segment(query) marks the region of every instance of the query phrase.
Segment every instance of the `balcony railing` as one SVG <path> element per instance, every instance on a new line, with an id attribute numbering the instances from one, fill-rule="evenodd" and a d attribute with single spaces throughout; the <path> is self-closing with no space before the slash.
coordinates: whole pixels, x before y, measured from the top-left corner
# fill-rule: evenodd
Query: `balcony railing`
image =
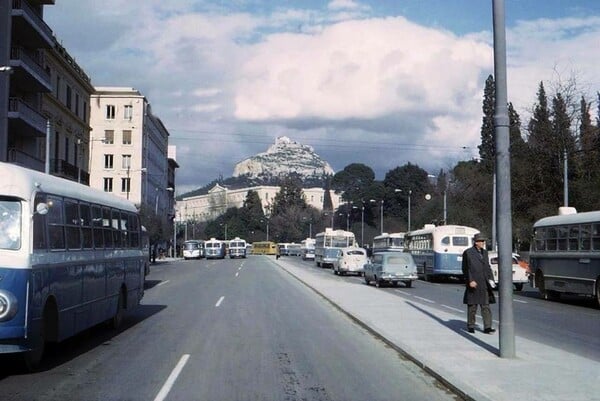
<path id="1" fill-rule="evenodd" d="M 61 159 L 50 159 L 50 170 L 51 174 L 84 184 L 89 186 L 89 173 L 66 161 Z"/>
<path id="2" fill-rule="evenodd" d="M 28 105 L 18 98 L 11 97 L 9 99 L 8 118 L 19 118 L 38 131 L 40 135 L 45 135 L 46 131 L 46 123 L 47 121 L 45 117 Z"/>
<path id="3" fill-rule="evenodd" d="M 44 171 L 44 161 L 22 151 L 18 149 L 14 148 L 8 148 L 8 162 L 22 166 L 31 169 L 39 171 Z"/>
<path id="4" fill-rule="evenodd" d="M 40 15 L 38 15 L 34 9 L 32 9 L 26 1 L 18 0 L 12 0 L 12 5 L 13 13 L 20 11 L 35 23 L 36 28 L 41 31 L 41 33 L 47 37 L 50 45 L 52 42 L 53 34 L 51 29 L 44 21 Z"/>

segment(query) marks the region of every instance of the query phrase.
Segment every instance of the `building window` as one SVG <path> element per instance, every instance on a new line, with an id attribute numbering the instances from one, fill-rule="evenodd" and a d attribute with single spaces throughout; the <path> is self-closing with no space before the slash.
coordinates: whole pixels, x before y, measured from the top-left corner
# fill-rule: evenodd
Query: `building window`
<path id="1" fill-rule="evenodd" d="M 124 108 L 124 119 L 131 120 L 133 115 L 133 106 L 131 105 L 125 105 Z"/>
<path id="2" fill-rule="evenodd" d="M 131 155 L 127 155 L 126 154 L 122 155 L 122 167 L 123 169 L 127 169 L 131 168 Z"/>
<path id="3" fill-rule="evenodd" d="M 107 105 L 106 108 L 106 119 L 112 120 L 115 119 L 116 107 L 113 105 Z"/>
<path id="4" fill-rule="evenodd" d="M 57 75 L 56 80 L 56 97 L 59 101 L 60 99 L 60 90 L 61 80 L 60 76 Z"/>
<path id="5" fill-rule="evenodd" d="M 104 144 L 114 144 L 114 131 L 112 130 L 105 130 L 104 140 Z"/>
<path id="6" fill-rule="evenodd" d="M 70 86 L 68 84 L 66 87 L 66 106 L 71 112 L 72 108 L 72 90 Z"/>
<path id="7" fill-rule="evenodd" d="M 78 118 L 79 116 L 79 106 L 80 98 L 78 93 L 76 93 L 75 96 L 75 113 Z"/>
<path id="8" fill-rule="evenodd" d="M 125 145 L 131 145 L 132 143 L 132 131 L 130 130 L 124 130 L 122 133 L 122 143 Z"/>
<path id="9" fill-rule="evenodd" d="M 105 154 L 104 157 L 104 168 L 107 169 L 113 169 L 113 165 L 114 161 L 113 154 Z"/>
<path id="10" fill-rule="evenodd" d="M 82 119 L 84 122 L 88 122 L 87 119 L 87 102 L 85 101 L 83 101 L 82 114 Z"/>
<path id="11" fill-rule="evenodd" d="M 129 193 L 130 191 L 130 178 L 128 177 L 126 178 L 122 178 L 121 181 L 121 192 L 125 193 Z"/>
<path id="12" fill-rule="evenodd" d="M 107 192 L 112 192 L 113 190 L 113 178 L 107 177 L 105 177 L 104 180 L 104 191 Z"/>

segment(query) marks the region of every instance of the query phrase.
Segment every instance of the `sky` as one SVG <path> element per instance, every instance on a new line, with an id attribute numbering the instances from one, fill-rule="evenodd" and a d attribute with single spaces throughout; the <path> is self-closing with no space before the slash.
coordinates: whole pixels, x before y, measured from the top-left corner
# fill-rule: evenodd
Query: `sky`
<path id="1" fill-rule="evenodd" d="M 206 185 L 218 177 L 231 177 L 236 163 L 266 150 L 281 135 L 311 147 L 338 172 L 351 163 L 361 163 L 371 167 L 380 181 L 388 171 L 411 162 L 433 174 L 450 169 L 459 161 L 477 157 L 482 117 L 482 102 L 485 79 L 494 72 L 492 0 L 334 0 L 330 1 L 188 0 L 57 0 L 55 5 L 45 6 L 43 17 L 61 43 L 92 80 L 92 85 L 134 87 L 146 97 L 170 133 L 169 144 L 177 146 L 176 193 L 181 194 Z M 526 125 L 535 102 L 538 85 L 543 82 L 549 95 L 566 88 L 578 99 L 584 95 L 597 111 L 597 94 L 600 90 L 600 0 L 505 0 L 508 96 Z"/>

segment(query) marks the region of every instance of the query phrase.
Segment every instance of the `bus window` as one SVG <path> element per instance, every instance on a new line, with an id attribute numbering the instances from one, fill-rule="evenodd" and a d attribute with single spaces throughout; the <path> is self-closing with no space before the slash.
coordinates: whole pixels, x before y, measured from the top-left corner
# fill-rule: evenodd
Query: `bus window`
<path id="1" fill-rule="evenodd" d="M 46 216 L 42 214 L 35 213 L 33 217 L 33 249 L 40 249 L 44 250 L 47 249 L 46 232 Z M 45 196 L 37 194 L 35 200 L 35 206 L 46 201 Z"/>
<path id="2" fill-rule="evenodd" d="M 96 249 L 100 249 L 104 248 L 103 223 L 102 214 L 102 210 L 100 206 L 93 205 L 91 209 L 92 215 L 93 232 L 94 242 L 94 246 Z"/>
<path id="3" fill-rule="evenodd" d="M 65 230 L 67 246 L 68 249 L 80 249 L 81 247 L 80 219 L 79 212 L 79 206 L 77 202 L 67 200 L 64 204 L 65 208 Z"/>
<path id="4" fill-rule="evenodd" d="M 62 199 L 55 197 L 49 197 L 49 204 L 52 204 L 48 212 L 47 217 L 49 240 L 49 247 L 52 249 L 65 249 L 64 227 L 63 222 L 63 204 Z"/>
<path id="5" fill-rule="evenodd" d="M 93 243 L 93 236 L 91 216 L 91 209 L 89 204 L 81 202 L 80 205 L 81 231 L 82 235 L 82 247 L 85 249 L 92 249 L 94 244 Z"/>

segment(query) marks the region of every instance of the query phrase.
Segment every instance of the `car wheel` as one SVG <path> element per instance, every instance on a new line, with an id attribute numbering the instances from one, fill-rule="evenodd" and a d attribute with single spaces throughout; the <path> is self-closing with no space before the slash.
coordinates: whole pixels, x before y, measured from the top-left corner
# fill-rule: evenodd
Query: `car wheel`
<path id="1" fill-rule="evenodd" d="M 382 287 L 382 283 L 376 276 L 375 279 L 375 285 L 377 288 L 381 288 Z"/>
<path id="2" fill-rule="evenodd" d="M 412 286 L 412 281 L 408 280 L 410 281 L 405 281 L 404 283 L 407 288 L 411 288 Z"/>
<path id="3" fill-rule="evenodd" d="M 398 286 L 398 282 L 397 281 L 393 281 L 392 283 L 393 287 L 397 287 Z"/>
<path id="4" fill-rule="evenodd" d="M 364 280 L 366 285 L 369 285 L 370 284 L 370 280 L 368 279 L 366 275 L 364 275 Z"/>
<path id="5" fill-rule="evenodd" d="M 524 284 L 522 283 L 514 283 L 516 291 L 522 291 L 523 287 L 524 287 Z"/>

